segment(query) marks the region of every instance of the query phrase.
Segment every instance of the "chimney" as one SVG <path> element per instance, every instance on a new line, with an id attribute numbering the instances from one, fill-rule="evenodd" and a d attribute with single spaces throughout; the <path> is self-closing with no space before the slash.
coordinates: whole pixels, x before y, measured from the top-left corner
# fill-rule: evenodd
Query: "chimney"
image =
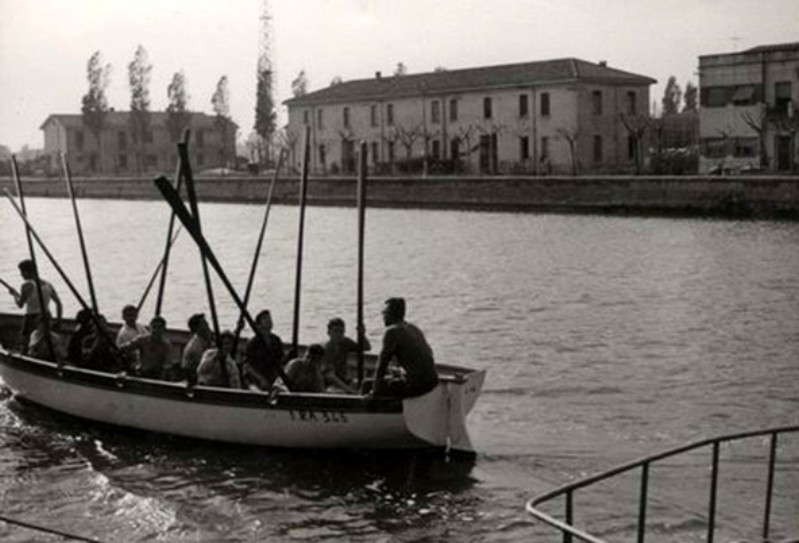
<path id="1" fill-rule="evenodd" d="M 380 71 L 376 71 L 375 74 L 375 78 L 378 80 L 380 80 L 382 76 L 382 75 Z"/>
<path id="2" fill-rule="evenodd" d="M 601 60 L 598 62 L 599 66 L 606 67 L 607 67 L 607 61 L 605 60 Z"/>

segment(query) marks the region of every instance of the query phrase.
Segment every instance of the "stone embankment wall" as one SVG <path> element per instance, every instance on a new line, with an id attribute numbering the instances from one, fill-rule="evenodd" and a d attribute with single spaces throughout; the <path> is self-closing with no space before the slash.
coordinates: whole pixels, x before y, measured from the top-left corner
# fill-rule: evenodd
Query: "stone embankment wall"
<path id="1" fill-rule="evenodd" d="M 367 193 L 367 206 L 392 207 L 574 213 L 602 213 L 648 215 L 686 215 L 799 219 L 799 176 L 659 177 L 636 176 L 586 177 L 481 177 L 370 178 Z M 202 201 L 264 203 L 271 179 L 258 177 L 225 177 L 195 179 L 198 196 Z M 150 178 L 79 178 L 72 181 L 79 198 L 156 199 L 162 198 Z M 308 186 L 308 205 L 353 206 L 356 200 L 356 180 L 352 178 L 310 178 Z M 48 197 L 67 197 L 64 180 L 52 179 L 24 179 L 25 196 Z M 295 177 L 279 179 L 274 187 L 273 203 L 294 205 L 298 202 L 299 180 Z M 0 187 L 14 190 L 11 179 L 0 179 Z"/>

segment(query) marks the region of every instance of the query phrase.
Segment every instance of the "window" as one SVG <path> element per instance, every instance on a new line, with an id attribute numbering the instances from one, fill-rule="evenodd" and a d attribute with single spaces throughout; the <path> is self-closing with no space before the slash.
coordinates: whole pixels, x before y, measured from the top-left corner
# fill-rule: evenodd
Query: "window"
<path id="1" fill-rule="evenodd" d="M 389 163 L 394 163 L 395 159 L 395 143 L 394 141 L 390 141 L 387 146 L 388 158 Z"/>
<path id="2" fill-rule="evenodd" d="M 436 139 L 431 142 L 432 145 L 431 150 L 432 158 L 436 160 L 441 160 L 441 144 L 440 140 Z"/>
<path id="3" fill-rule="evenodd" d="M 521 136 L 520 139 L 520 160 L 524 161 L 530 159 L 530 155 L 529 136 Z"/>
<path id="4" fill-rule="evenodd" d="M 597 163 L 602 162 L 603 155 L 602 136 L 596 134 L 593 138 L 593 160 Z"/>
<path id="5" fill-rule="evenodd" d="M 775 109 L 780 113 L 787 114 L 790 106 L 791 98 L 791 81 L 786 82 L 779 82 L 775 83 L 774 91 L 775 95 Z"/>
<path id="6" fill-rule="evenodd" d="M 756 157 L 759 153 L 759 142 L 758 138 L 737 138 L 735 141 L 734 151 L 733 156 L 741 158 L 749 158 Z"/>
<path id="7" fill-rule="evenodd" d="M 545 136 L 541 138 L 541 158 L 549 158 L 549 138 Z"/>
<path id="8" fill-rule="evenodd" d="M 126 150 L 127 148 L 127 134 L 128 133 L 122 131 L 118 132 L 118 149 L 121 150 Z"/>
<path id="9" fill-rule="evenodd" d="M 602 91 L 596 90 L 592 92 L 591 96 L 592 108 L 592 115 L 599 116 L 603 114 L 602 101 Z"/>
<path id="10" fill-rule="evenodd" d="M 323 110 L 318 108 L 317 113 L 317 126 L 320 130 L 324 128 Z"/>
<path id="11" fill-rule="evenodd" d="M 527 118 L 529 113 L 529 109 L 528 96 L 527 94 L 519 94 L 519 118 Z"/>
<path id="12" fill-rule="evenodd" d="M 303 113 L 303 123 L 304 125 L 308 125 L 310 121 L 310 111 L 308 110 L 304 110 Z"/>
<path id="13" fill-rule="evenodd" d="M 374 165 L 378 164 L 379 160 L 379 147 L 377 142 L 372 142 L 371 144 L 371 148 L 372 162 Z"/>
<path id="14" fill-rule="evenodd" d="M 637 139 L 632 136 L 628 136 L 627 143 L 628 153 L 628 159 L 634 160 L 636 155 Z"/>
<path id="15" fill-rule="evenodd" d="M 386 112 L 387 124 L 389 125 L 393 125 L 394 123 L 394 108 L 393 104 L 387 104 L 386 107 Z"/>
<path id="16" fill-rule="evenodd" d="M 431 123 L 436 124 L 440 124 L 440 103 L 437 99 L 431 102 Z"/>
<path id="17" fill-rule="evenodd" d="M 318 149 L 319 161 L 323 168 L 325 167 L 326 163 L 326 149 L 324 144 L 319 144 Z"/>
<path id="18" fill-rule="evenodd" d="M 198 130 L 196 136 L 196 146 L 199 147 L 203 147 L 204 145 L 204 131 L 200 130 Z"/>
<path id="19" fill-rule="evenodd" d="M 145 164 L 147 168 L 157 168 L 158 164 L 157 156 L 155 155 L 146 155 L 145 160 Z"/>
<path id="20" fill-rule="evenodd" d="M 80 130 L 79 130 L 75 132 L 75 145 L 77 150 L 79 151 L 83 151 L 84 145 L 84 132 Z"/>
<path id="21" fill-rule="evenodd" d="M 453 160 L 457 161 L 460 156 L 460 138 L 454 137 L 450 142 L 450 156 Z"/>
<path id="22" fill-rule="evenodd" d="M 350 126 L 350 111 L 349 107 L 344 107 L 343 110 L 343 124 L 345 128 L 349 128 Z"/>
<path id="23" fill-rule="evenodd" d="M 707 158 L 722 158 L 726 156 L 726 141 L 722 138 L 706 138 L 702 141 L 703 155 Z"/>
<path id="24" fill-rule="evenodd" d="M 492 119 L 492 99 L 489 97 L 485 97 L 483 100 L 483 115 L 484 119 Z"/>
<path id="25" fill-rule="evenodd" d="M 706 107 L 722 107 L 727 105 L 731 98 L 732 93 L 730 91 L 734 88 L 728 87 L 707 87 L 700 90 L 700 105 Z"/>
<path id="26" fill-rule="evenodd" d="M 627 91 L 627 113 L 630 115 L 637 115 L 636 91 Z"/>
<path id="27" fill-rule="evenodd" d="M 745 85 L 737 87 L 732 95 L 731 101 L 735 105 L 742 106 L 753 105 L 759 102 L 760 98 L 758 90 L 760 86 L 752 85 Z"/>
<path id="28" fill-rule="evenodd" d="M 540 94 L 540 108 L 541 116 L 545 117 L 550 115 L 550 94 L 547 92 L 545 92 Z"/>
<path id="29" fill-rule="evenodd" d="M 456 99 L 450 99 L 449 104 L 449 121 L 458 121 L 458 103 Z"/>
<path id="30" fill-rule="evenodd" d="M 370 125 L 373 127 L 377 127 L 378 125 L 377 105 L 371 105 L 370 108 Z"/>
<path id="31" fill-rule="evenodd" d="M 120 154 L 118 157 L 118 164 L 120 169 L 127 169 L 128 165 L 128 155 L 126 154 Z"/>

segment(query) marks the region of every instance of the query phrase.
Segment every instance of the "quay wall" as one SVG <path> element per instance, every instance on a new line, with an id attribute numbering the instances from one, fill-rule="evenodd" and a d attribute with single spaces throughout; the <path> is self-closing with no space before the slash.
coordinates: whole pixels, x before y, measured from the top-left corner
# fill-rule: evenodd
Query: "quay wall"
<path id="1" fill-rule="evenodd" d="M 618 214 L 668 216 L 712 216 L 799 219 L 799 176 L 589 176 L 567 177 L 384 177 L 369 179 L 366 205 L 374 207 L 422 208 L 538 212 Z M 268 177 L 237 177 L 199 178 L 194 181 L 200 201 L 264 203 L 271 181 Z M 79 198 L 95 198 L 160 200 L 161 196 L 151 178 L 75 178 L 72 183 Z M 356 199 L 356 180 L 352 178 L 309 178 L 307 199 L 308 205 L 354 206 Z M 47 197 L 67 197 L 67 187 L 63 179 L 24 179 L 23 189 L 26 196 Z M 294 205 L 298 202 L 299 179 L 286 177 L 275 182 L 273 203 Z M 0 178 L 0 187 L 16 192 L 10 178 Z"/>

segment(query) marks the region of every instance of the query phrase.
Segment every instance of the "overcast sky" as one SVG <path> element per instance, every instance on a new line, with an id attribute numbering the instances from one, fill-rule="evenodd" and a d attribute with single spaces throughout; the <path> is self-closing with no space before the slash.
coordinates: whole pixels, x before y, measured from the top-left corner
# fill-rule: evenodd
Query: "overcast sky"
<path id="1" fill-rule="evenodd" d="M 698 55 L 735 51 L 763 44 L 799 41 L 799 0 L 271 0 L 273 62 L 277 79 L 276 92 L 279 103 L 290 97 L 290 81 L 305 69 L 312 91 L 327 86 L 335 75 L 347 80 L 372 77 L 377 70 L 389 75 L 400 61 L 413 73 L 431 71 L 437 67 L 456 68 L 571 57 L 592 61 L 607 60 L 610 66 L 653 77 L 652 100 L 660 100 L 667 77 L 674 74 L 683 88 L 688 80 L 695 82 Z M 121 111 L 130 108 L 127 67 L 140 43 L 148 51 L 153 68 L 150 91 L 153 110 L 162 110 L 167 104 L 166 89 L 174 73 L 182 69 L 187 77 L 191 109 L 212 113 L 210 98 L 221 75 L 229 76 L 232 118 L 240 125 L 240 137 L 251 133 L 254 117 L 256 70 L 262 0 L 0 0 L 0 142 L 16 151 L 25 144 L 37 149 L 44 145 L 40 125 L 50 113 L 80 113 L 81 98 L 87 89 L 86 62 L 97 49 L 114 69 L 108 93 L 111 106 Z"/>

